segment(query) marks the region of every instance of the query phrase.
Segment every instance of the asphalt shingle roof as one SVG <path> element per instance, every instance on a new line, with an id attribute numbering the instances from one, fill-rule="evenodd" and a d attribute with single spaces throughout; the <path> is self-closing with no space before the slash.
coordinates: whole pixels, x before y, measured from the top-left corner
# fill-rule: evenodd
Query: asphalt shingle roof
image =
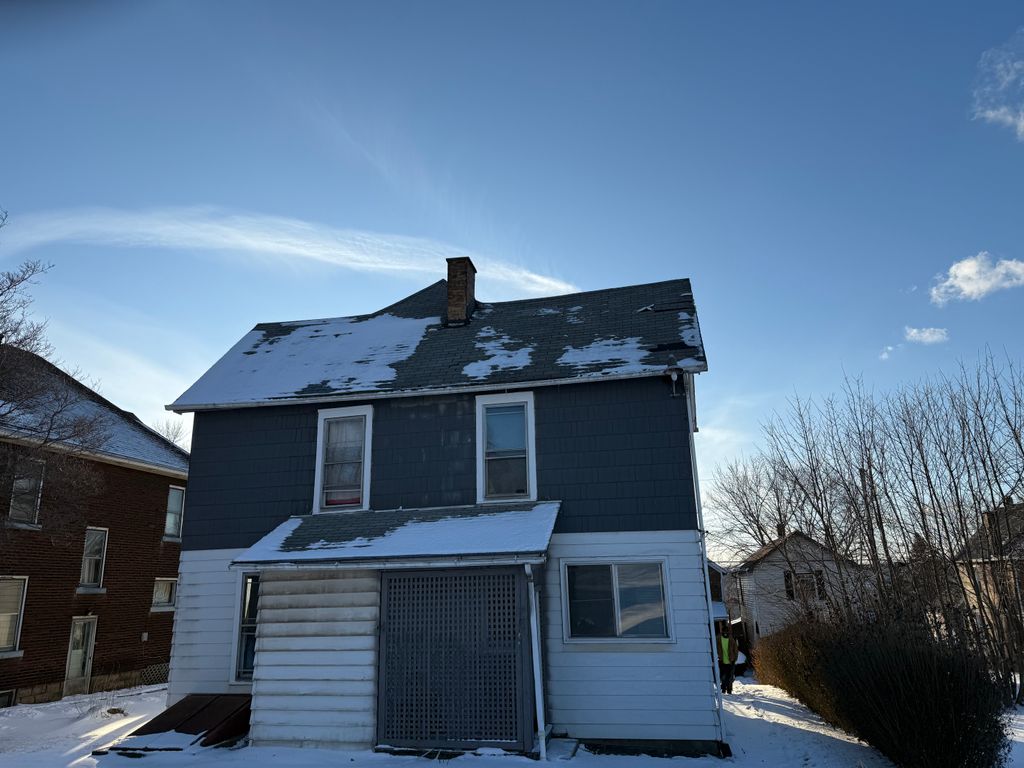
<path id="1" fill-rule="evenodd" d="M 268 404 L 337 395 L 404 393 L 480 385 L 660 375 L 671 365 L 693 373 L 708 369 L 689 279 L 678 280 L 527 300 L 478 304 L 468 325 L 446 327 L 447 285 L 444 279 L 376 313 L 354 317 L 258 324 L 170 407 L 179 412 L 235 405 Z"/>

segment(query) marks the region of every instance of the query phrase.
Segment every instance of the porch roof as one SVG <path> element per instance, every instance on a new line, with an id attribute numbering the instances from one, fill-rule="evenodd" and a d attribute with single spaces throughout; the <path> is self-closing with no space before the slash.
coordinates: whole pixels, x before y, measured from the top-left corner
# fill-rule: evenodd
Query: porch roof
<path id="1" fill-rule="evenodd" d="M 417 559 L 540 555 L 547 550 L 561 501 L 501 504 L 487 504 L 419 509 L 375 510 L 323 513 L 289 518 L 233 560 L 234 566 L 247 566 L 406 560 Z"/>

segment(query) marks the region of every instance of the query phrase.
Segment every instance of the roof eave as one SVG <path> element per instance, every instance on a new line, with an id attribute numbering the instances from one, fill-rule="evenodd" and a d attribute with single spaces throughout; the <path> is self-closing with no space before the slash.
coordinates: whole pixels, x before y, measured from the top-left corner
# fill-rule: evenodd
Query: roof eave
<path id="1" fill-rule="evenodd" d="M 582 376 L 517 382 L 471 384 L 452 387 L 421 388 L 406 390 L 370 391 L 324 395 L 312 397 L 293 397 L 241 402 L 192 404 L 176 402 L 165 406 L 165 410 L 172 411 L 179 414 L 192 412 L 252 408 L 305 403 L 332 403 L 348 401 L 360 401 L 425 396 L 532 389 L 537 387 L 661 377 L 665 375 L 663 369 L 626 374 Z M 707 363 L 702 361 L 675 366 L 688 373 L 707 372 Z"/>

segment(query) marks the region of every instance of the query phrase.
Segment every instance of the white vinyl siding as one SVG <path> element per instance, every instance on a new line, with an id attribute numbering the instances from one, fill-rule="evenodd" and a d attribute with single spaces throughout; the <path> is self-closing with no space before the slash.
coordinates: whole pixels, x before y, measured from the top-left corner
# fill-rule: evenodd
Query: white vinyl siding
<path id="1" fill-rule="evenodd" d="M 574 738 L 697 740 L 719 741 L 721 737 L 710 637 L 709 617 L 699 539 L 696 531 L 662 531 L 567 534 L 554 534 L 551 543 L 543 590 L 543 628 L 548 716 L 555 732 L 564 732 Z M 624 562 L 663 560 L 672 640 L 629 641 L 613 638 L 580 642 L 565 641 L 561 560 L 573 563 L 584 561 Z"/>
<path id="2" fill-rule="evenodd" d="M 365 749 L 375 742 L 377 642 L 380 596 L 380 579 L 377 571 L 265 571 L 261 574 L 260 599 L 253 692 L 251 737 L 256 745 L 314 746 L 341 749 Z"/>
<path id="3" fill-rule="evenodd" d="M 181 555 L 168 688 L 168 705 L 172 705 L 189 693 L 244 693 L 250 691 L 249 683 L 232 683 L 241 585 L 239 572 L 228 569 L 232 559 L 244 550 L 238 549 L 184 551 Z"/>

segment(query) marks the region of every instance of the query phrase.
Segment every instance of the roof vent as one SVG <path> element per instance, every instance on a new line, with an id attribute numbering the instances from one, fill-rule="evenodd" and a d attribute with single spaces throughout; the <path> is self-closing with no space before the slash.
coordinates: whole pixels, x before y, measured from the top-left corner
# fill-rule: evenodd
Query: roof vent
<path id="1" fill-rule="evenodd" d="M 455 257 L 447 259 L 448 270 L 447 285 L 447 325 L 464 325 L 468 323 L 475 308 L 475 275 L 477 270 L 469 257 Z"/>

